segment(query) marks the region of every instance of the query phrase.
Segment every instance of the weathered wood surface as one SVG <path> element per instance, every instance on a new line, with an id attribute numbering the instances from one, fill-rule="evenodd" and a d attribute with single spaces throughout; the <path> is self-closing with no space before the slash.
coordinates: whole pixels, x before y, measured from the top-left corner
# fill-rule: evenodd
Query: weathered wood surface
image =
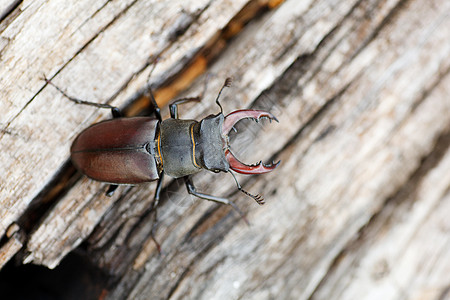
<path id="1" fill-rule="evenodd" d="M 449 297 L 450 277 L 450 222 L 447 216 L 450 209 L 450 37 L 450 1 L 282 1 L 260 1 L 79 1 L 71 5 L 64 1 L 25 1 L 0 24 L 0 71 L 1 131 L 0 234 L 10 228 L 1 249 L 1 262 L 6 261 L 24 245 L 18 256 L 24 262 L 56 267 L 65 255 L 81 244 L 95 265 L 109 272 L 112 282 L 102 295 L 112 299 L 186 299 L 436 299 Z M 238 178 L 247 190 L 264 194 L 267 203 L 260 207 L 235 189 L 234 181 L 228 174 L 198 174 L 193 178 L 200 191 L 231 197 L 248 216 L 250 228 L 229 208 L 191 198 L 180 182 L 167 180 L 158 214 L 157 240 L 161 241 L 164 255 L 159 255 L 149 235 L 151 215 L 144 213 L 152 201 L 155 184 L 120 188 L 111 199 L 103 195 L 107 185 L 85 179 L 54 180 L 68 158 L 71 140 L 88 125 L 109 116 L 109 112 L 72 104 L 40 79 L 44 75 L 76 97 L 122 106 L 139 96 L 145 85 L 151 65 L 149 58 L 162 55 L 151 78 L 160 106 L 193 82 L 184 95 L 198 95 L 203 87 L 206 71 L 215 75 L 201 104 L 180 106 L 182 118 L 196 118 L 219 111 L 213 100 L 225 77 L 233 76 L 235 84 L 226 91 L 222 101 L 225 111 L 248 107 L 271 110 L 281 123 L 261 126 L 243 121 L 233 144 L 242 161 L 282 159 L 281 167 L 268 175 Z M 46 210 L 30 209 L 30 203 Z M 39 211 L 38 218 L 28 221 Z"/>

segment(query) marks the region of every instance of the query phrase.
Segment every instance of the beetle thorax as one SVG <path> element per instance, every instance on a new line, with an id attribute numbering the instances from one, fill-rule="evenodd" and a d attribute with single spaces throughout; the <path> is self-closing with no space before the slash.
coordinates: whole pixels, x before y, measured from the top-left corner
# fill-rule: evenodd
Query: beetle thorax
<path id="1" fill-rule="evenodd" d="M 224 142 L 221 134 L 221 130 L 224 117 L 222 113 L 216 116 L 209 116 L 199 122 L 192 120 L 168 119 L 162 122 L 160 128 L 160 134 L 158 151 L 161 157 L 163 170 L 166 174 L 172 177 L 177 178 L 196 173 L 203 169 L 205 169 L 216 172 L 223 171 L 228 171 L 229 165 L 225 157 L 224 150 Z"/>

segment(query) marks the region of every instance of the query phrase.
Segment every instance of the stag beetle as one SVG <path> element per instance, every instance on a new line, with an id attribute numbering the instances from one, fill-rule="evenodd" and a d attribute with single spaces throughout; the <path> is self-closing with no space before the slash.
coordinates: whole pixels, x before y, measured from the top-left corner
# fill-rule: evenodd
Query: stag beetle
<path id="1" fill-rule="evenodd" d="M 67 98 L 76 103 L 111 109 L 113 119 L 100 122 L 89 127 L 80 133 L 71 146 L 71 159 L 76 168 L 89 178 L 111 184 L 106 194 L 111 196 L 119 184 L 126 184 L 131 185 L 158 180 L 152 208 L 156 209 L 159 200 L 164 174 L 177 178 L 184 178 L 188 193 L 204 199 L 230 205 L 245 219 L 242 213 L 233 202 L 227 199 L 197 192 L 190 176 L 204 169 L 214 172 L 228 172 L 232 174 L 239 190 L 254 199 L 259 204 L 264 204 L 264 199 L 259 195 L 252 195 L 243 189 L 231 171 L 243 174 L 260 174 L 269 172 L 276 168 L 280 162 L 267 164 L 261 162 L 254 165 L 247 165 L 239 161 L 230 150 L 228 134 L 235 124 L 239 121 L 246 118 L 258 121 L 263 118 L 278 121 L 271 113 L 259 110 L 236 110 L 224 116 L 219 99 L 223 89 L 231 85 L 231 79 L 227 78 L 216 99 L 221 111 L 215 115 L 210 115 L 199 121 L 178 119 L 178 105 L 190 101 L 199 101 L 201 97 L 183 98 L 175 101 L 169 105 L 171 119 L 162 120 L 159 108 L 149 87 L 146 91 L 153 106 L 156 118 L 148 117 L 123 117 L 118 108 L 107 104 L 101 104 L 82 100 L 71 97 L 49 80 L 44 78 L 46 82 L 52 85 Z"/>

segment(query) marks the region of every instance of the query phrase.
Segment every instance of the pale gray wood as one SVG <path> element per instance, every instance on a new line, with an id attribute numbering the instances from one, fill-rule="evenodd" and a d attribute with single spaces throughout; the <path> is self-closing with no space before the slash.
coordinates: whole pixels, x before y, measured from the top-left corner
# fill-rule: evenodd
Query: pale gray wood
<path id="1" fill-rule="evenodd" d="M 164 255 L 159 255 L 150 237 L 151 215 L 145 214 L 154 194 L 155 183 L 134 187 L 120 187 L 112 199 L 103 195 L 107 185 L 84 179 L 77 182 L 34 228 L 26 247 L 29 253 L 23 261 L 55 267 L 67 253 L 86 240 L 88 253 L 93 262 L 117 279 L 106 295 L 111 299 L 414 299 L 434 299 L 448 295 L 450 264 L 448 253 L 450 221 L 445 216 L 449 208 L 450 84 L 450 4 L 445 1 L 299 1 L 289 0 L 253 19 L 222 51 L 207 71 L 214 74 L 202 103 L 179 106 L 181 118 L 199 118 L 219 110 L 213 101 L 224 79 L 232 75 L 235 84 L 225 91 L 222 101 L 225 112 L 250 107 L 271 110 L 281 122 L 261 126 L 248 122 L 240 124 L 233 145 L 236 153 L 245 163 L 274 158 L 283 162 L 275 172 L 256 177 L 238 176 L 245 189 L 265 195 L 266 205 L 260 206 L 236 190 L 233 180 L 228 174 L 200 173 L 193 178 L 200 191 L 231 198 L 245 213 L 252 224 L 249 228 L 231 208 L 190 197 L 181 182 L 167 180 L 158 214 L 157 238 L 161 243 Z M 102 102 L 118 93 L 113 103 L 120 106 L 145 86 L 149 69 L 139 72 L 151 55 L 164 51 L 151 80 L 158 84 L 175 74 L 237 14 L 246 2 L 218 1 L 170 6 L 165 2 L 136 1 L 127 10 L 117 3 L 97 4 L 97 13 L 76 11 L 73 22 L 81 24 L 53 42 L 60 43 L 61 53 L 52 56 L 49 49 L 39 67 L 59 85 L 78 97 Z M 109 112 L 69 104 L 52 87 L 46 87 L 37 79 L 16 70 L 30 86 L 22 102 L 11 101 L 1 122 L 8 125 L 1 144 L 15 151 L 1 153 L 6 157 L 15 154 L 15 161 L 0 160 L 14 182 L 2 176 L 2 201 L 20 202 L 10 212 L 3 208 L 5 227 L 19 216 L 36 193 L 66 159 L 71 141 L 87 125 L 107 116 Z M 184 95 L 195 96 L 201 92 L 206 76 L 200 76 Z M 175 42 L 168 31 L 191 21 L 192 25 Z M 11 97 L 18 89 L 2 89 L 2 93 Z M 156 95 L 165 99 L 171 91 Z M 3 189 L 3 181 L 15 188 Z M 28 160 L 20 159 L 31 150 Z M 46 4 L 41 9 L 56 9 Z"/>
<path id="2" fill-rule="evenodd" d="M 388 202 L 380 213 L 374 217 L 371 223 L 347 249 L 339 260 L 337 267 L 329 274 L 315 294 L 313 299 L 328 299 L 330 294 L 340 299 L 361 299 L 366 298 L 377 299 L 447 299 L 450 267 L 450 247 L 448 235 L 450 231 L 448 216 L 450 201 L 449 187 L 450 151 L 443 151 L 450 144 L 450 134 L 446 134 L 438 143 L 437 156 L 426 161 L 399 193 Z M 448 93 L 448 85 L 436 89 L 430 97 L 442 98 Z M 446 94 L 435 95 L 442 92 Z"/>
<path id="3" fill-rule="evenodd" d="M 7 242 L 3 243 L 0 249 L 0 269 L 4 267 L 4 265 L 24 246 L 25 234 L 20 230 L 20 226 L 14 223 L 7 229 L 6 234 Z"/>

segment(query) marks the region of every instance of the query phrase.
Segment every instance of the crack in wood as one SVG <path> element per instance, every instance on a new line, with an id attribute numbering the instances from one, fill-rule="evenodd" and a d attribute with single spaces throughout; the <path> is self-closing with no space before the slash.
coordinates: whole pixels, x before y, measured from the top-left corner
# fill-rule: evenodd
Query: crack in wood
<path id="1" fill-rule="evenodd" d="M 22 2 L 22 0 L 16 0 L 10 4 L 1 14 L 0 12 L 0 23 L 2 22 L 19 7 Z M 1 33 L 1 29 L 0 31 Z M 3 27 L 3 24 L 2 25 Z"/>
<path id="2" fill-rule="evenodd" d="M 335 271 L 340 264 L 343 258 L 347 256 L 356 249 L 357 250 L 365 249 L 360 246 L 366 244 L 374 234 L 380 230 L 380 224 L 386 225 L 390 220 L 399 206 L 407 204 L 412 207 L 417 197 L 417 189 L 420 185 L 420 183 L 426 176 L 430 172 L 440 163 L 444 156 L 448 151 L 450 147 L 450 131 L 446 131 L 441 133 L 430 153 L 423 157 L 422 161 L 403 184 L 388 197 L 386 199 L 378 211 L 374 212 L 369 220 L 359 231 L 355 238 L 347 243 L 347 244 L 334 259 L 330 265 L 325 275 L 316 287 L 308 299 L 314 299 L 315 293 L 322 288 Z"/>
<path id="3" fill-rule="evenodd" d="M 402 10 L 406 4 L 412 0 L 398 0 L 392 9 L 390 9 L 388 13 L 378 24 L 374 29 L 371 29 L 371 33 L 366 37 L 353 54 L 353 55 L 348 58 L 348 61 L 352 61 L 356 57 L 374 40 L 375 40 L 385 27 L 390 24 L 391 21 L 395 19 L 395 18 Z M 370 9 L 365 11 L 364 15 L 362 18 L 370 22 L 371 18 L 371 13 L 374 12 Z M 380 3 L 386 2 L 382 0 L 379 0 L 372 4 L 372 7 L 376 7 Z M 364 1 L 361 3 L 363 4 L 366 2 Z"/>

